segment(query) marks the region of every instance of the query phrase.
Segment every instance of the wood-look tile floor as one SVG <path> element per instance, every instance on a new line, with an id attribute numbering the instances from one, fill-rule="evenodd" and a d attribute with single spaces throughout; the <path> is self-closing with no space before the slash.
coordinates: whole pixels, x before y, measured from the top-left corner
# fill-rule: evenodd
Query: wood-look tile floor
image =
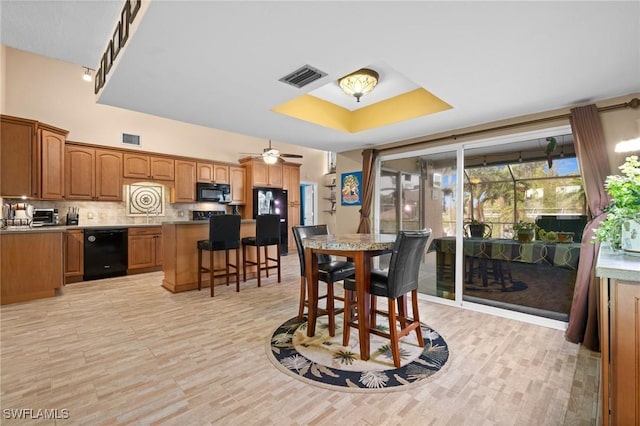
<path id="1" fill-rule="evenodd" d="M 421 318 L 445 337 L 452 353 L 446 369 L 422 386 L 407 391 L 378 394 L 362 394 L 330 391 L 304 383 L 279 372 L 269 361 L 264 352 L 270 335 L 278 325 L 297 314 L 299 284 L 297 255 L 284 257 L 283 280 L 279 285 L 273 275 L 258 289 L 254 280 L 243 283 L 239 294 L 232 286 L 216 286 L 216 298 L 210 298 L 208 290 L 172 294 L 160 287 L 162 272 L 68 285 L 54 298 L 1 307 L 1 352 L 0 415 L 2 424 L 50 424 L 109 425 L 113 424 L 226 425 L 523 425 L 596 424 L 599 356 L 565 340 L 562 332 L 525 323 L 438 304 L 421 301 Z M 55 421 L 40 420 L 28 422 L 7 418 L 8 409 L 68 409 L 69 419 Z"/>

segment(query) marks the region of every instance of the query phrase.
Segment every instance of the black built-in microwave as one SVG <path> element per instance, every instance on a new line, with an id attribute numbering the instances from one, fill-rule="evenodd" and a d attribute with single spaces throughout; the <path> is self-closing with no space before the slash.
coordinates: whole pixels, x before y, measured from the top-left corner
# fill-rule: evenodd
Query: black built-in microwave
<path id="1" fill-rule="evenodd" d="M 196 201 L 207 202 L 229 203 L 231 199 L 230 185 L 226 184 L 210 183 L 196 183 Z"/>

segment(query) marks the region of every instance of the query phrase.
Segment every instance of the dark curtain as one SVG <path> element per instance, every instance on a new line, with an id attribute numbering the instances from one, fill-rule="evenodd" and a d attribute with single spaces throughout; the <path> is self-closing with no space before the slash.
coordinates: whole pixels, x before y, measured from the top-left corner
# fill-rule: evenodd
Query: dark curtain
<path id="1" fill-rule="evenodd" d="M 605 139 L 598 110 L 595 104 L 571 109 L 570 119 L 576 152 L 579 162 L 586 196 L 592 219 L 586 225 L 581 243 L 581 247 L 579 263 L 566 336 L 567 340 L 576 343 L 582 342 L 585 347 L 595 351 L 599 351 L 599 334 L 598 330 L 599 304 L 599 285 L 598 280 L 595 276 L 595 265 L 600 243 L 592 244 L 593 232 L 606 217 L 603 209 L 609 204 L 610 199 L 604 187 L 605 180 L 610 171 Z"/>
<path id="2" fill-rule="evenodd" d="M 371 233 L 371 228 L 370 215 L 373 196 L 374 182 L 374 167 L 376 159 L 378 155 L 378 151 L 371 149 L 365 149 L 362 154 L 363 156 L 363 165 L 362 200 L 360 212 L 360 221 L 357 233 Z"/>

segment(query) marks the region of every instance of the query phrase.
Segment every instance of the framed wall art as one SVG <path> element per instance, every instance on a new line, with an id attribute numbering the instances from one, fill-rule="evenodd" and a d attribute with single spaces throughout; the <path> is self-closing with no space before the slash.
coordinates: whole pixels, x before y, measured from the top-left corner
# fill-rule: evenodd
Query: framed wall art
<path id="1" fill-rule="evenodd" d="M 103 70 L 105 79 L 106 79 L 106 76 L 110 70 L 112 65 L 112 52 L 113 48 L 112 41 L 109 41 L 107 48 L 104 53 L 102 61 L 101 66 Z"/>
<path id="2" fill-rule="evenodd" d="M 102 67 L 98 68 L 98 69 L 95 74 L 94 81 L 94 93 L 97 94 L 102 87 L 103 83 L 103 71 Z"/>
<path id="3" fill-rule="evenodd" d="M 361 196 L 362 192 L 362 171 L 357 172 L 343 173 L 341 176 L 341 205 L 346 206 L 359 206 L 362 202 Z"/>
<path id="4" fill-rule="evenodd" d="M 120 48 L 124 47 L 129 36 L 130 12 L 129 2 L 127 2 L 121 13 L 120 26 L 121 24 L 120 44 Z"/>
<path id="5" fill-rule="evenodd" d="M 112 37 L 112 63 L 116 58 L 120 50 L 121 46 L 121 32 L 122 24 L 120 21 L 117 25 Z"/>
<path id="6" fill-rule="evenodd" d="M 133 22 L 135 17 L 137 14 L 140 8 L 141 4 L 141 0 L 128 0 L 128 4 L 130 12 L 129 17 L 129 23 Z"/>

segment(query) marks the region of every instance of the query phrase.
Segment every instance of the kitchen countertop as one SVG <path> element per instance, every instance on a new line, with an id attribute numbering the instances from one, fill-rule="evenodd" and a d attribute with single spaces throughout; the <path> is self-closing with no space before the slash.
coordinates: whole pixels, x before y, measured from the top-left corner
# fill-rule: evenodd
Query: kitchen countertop
<path id="1" fill-rule="evenodd" d="M 596 276 L 637 282 L 640 286 L 640 256 L 625 254 L 623 250 L 613 251 L 607 246 L 603 245 L 599 252 L 596 267 Z"/>
<path id="2" fill-rule="evenodd" d="M 155 227 L 159 227 L 164 224 L 181 225 L 207 225 L 209 221 L 203 221 L 183 220 L 181 221 L 169 221 L 145 224 L 120 224 L 98 225 L 84 225 L 68 226 L 64 225 L 54 226 L 40 226 L 31 228 L 13 227 L 9 227 L 4 229 L 0 229 L 0 234 L 29 233 L 33 233 L 66 232 L 67 230 L 80 229 L 98 229 L 121 228 L 134 228 Z M 255 219 L 242 219 L 242 223 L 251 223 L 255 222 Z"/>

